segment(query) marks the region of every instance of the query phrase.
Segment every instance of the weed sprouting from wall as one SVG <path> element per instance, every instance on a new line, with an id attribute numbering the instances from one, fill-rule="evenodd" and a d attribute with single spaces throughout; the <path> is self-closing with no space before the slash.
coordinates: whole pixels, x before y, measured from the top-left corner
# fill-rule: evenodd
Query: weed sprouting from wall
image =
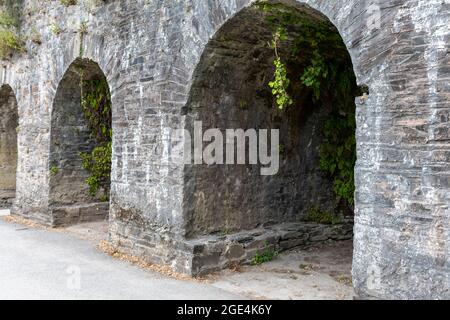
<path id="1" fill-rule="evenodd" d="M 6 59 L 11 56 L 15 51 L 24 51 L 23 41 L 20 36 L 19 32 L 21 21 L 22 1 L 12 0 L 0 0 L 0 59 L 2 60 Z"/>

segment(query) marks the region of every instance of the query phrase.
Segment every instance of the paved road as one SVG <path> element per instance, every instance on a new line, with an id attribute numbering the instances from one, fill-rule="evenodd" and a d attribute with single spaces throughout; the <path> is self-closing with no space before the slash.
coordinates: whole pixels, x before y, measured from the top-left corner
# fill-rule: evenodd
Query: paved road
<path id="1" fill-rule="evenodd" d="M 209 285 L 192 281 L 182 281 L 169 278 L 158 273 L 140 269 L 125 262 L 116 260 L 98 251 L 92 243 L 69 235 L 49 231 L 32 229 L 19 225 L 8 223 L 0 219 L 0 299 L 174 299 L 178 300 L 187 299 L 243 299 L 244 297 L 232 294 Z"/>

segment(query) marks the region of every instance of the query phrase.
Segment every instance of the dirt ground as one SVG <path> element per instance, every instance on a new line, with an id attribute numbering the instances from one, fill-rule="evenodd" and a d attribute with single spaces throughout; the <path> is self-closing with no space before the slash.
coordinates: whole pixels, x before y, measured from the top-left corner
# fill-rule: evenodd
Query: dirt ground
<path id="1" fill-rule="evenodd" d="M 274 261 L 258 266 L 244 266 L 231 270 L 222 271 L 207 278 L 212 286 L 253 299 L 328 300 L 351 300 L 354 296 L 351 280 L 351 269 L 353 245 L 352 241 L 343 241 L 323 244 L 305 249 L 298 249 L 281 253 Z M 108 240 L 108 227 L 106 222 L 95 222 L 82 224 L 65 228 L 64 231 L 78 237 L 95 242 Z"/>
<path id="2" fill-rule="evenodd" d="M 275 260 L 258 266 L 244 266 L 238 267 L 233 270 L 226 270 L 207 277 L 205 280 L 212 286 L 237 295 L 244 296 L 250 299 L 326 300 L 350 300 L 354 298 L 354 293 L 351 282 L 351 269 L 353 245 L 352 241 L 344 241 L 323 244 L 305 249 L 297 249 L 279 254 Z M 91 242 L 95 245 L 108 240 L 108 222 L 85 223 L 57 230 Z M 8 213 L 0 210 L 0 215 Z"/>
<path id="3" fill-rule="evenodd" d="M 263 299 L 318 300 L 352 300 L 354 296 L 351 280 L 352 240 L 325 244 L 307 249 L 298 249 L 282 253 L 274 260 L 259 266 L 244 267 L 240 270 L 236 271 L 227 270 L 220 273 L 218 277 L 212 284 L 217 287 L 230 292 L 244 295 L 250 298 Z"/>
<path id="4" fill-rule="evenodd" d="M 109 234 L 108 233 L 108 221 L 102 221 L 100 222 L 94 222 L 84 223 L 63 228 L 59 228 L 59 230 L 85 240 L 91 241 L 97 244 L 103 241 L 108 241 Z"/>

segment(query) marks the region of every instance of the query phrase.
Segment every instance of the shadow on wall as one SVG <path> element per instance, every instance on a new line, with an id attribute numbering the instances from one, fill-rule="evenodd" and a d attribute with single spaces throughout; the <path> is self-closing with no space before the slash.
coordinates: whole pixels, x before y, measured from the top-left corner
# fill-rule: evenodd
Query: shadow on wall
<path id="1" fill-rule="evenodd" d="M 355 126 L 355 97 L 360 94 L 349 53 L 338 31 L 325 16 L 306 6 L 297 7 L 280 4 L 267 5 L 255 5 L 243 10 L 221 28 L 208 45 L 196 70 L 188 104 L 185 110 L 187 117 L 187 129 L 192 133 L 194 121 L 201 121 L 205 130 L 210 128 L 229 129 L 280 129 L 280 172 L 274 176 L 261 176 L 259 165 L 186 165 L 185 170 L 185 215 L 188 219 L 186 234 L 190 237 L 233 232 L 288 222 L 335 222 L 353 219 L 353 172 L 356 159 Z M 290 83 L 287 90 L 294 103 L 280 111 L 269 84 L 274 78 L 276 53 L 270 45 L 281 26 L 284 34 L 278 42 L 277 53 L 286 66 Z M 340 194 L 336 185 L 339 175 L 347 184 Z M 345 159 L 341 166 L 338 159 Z M 335 165 L 334 173 L 329 169 Z M 346 199 L 343 191 L 349 195 Z"/>
<path id="2" fill-rule="evenodd" d="M 111 121 L 111 105 L 110 94 L 106 79 L 98 64 L 88 59 L 76 59 L 70 66 L 59 84 L 53 105 L 51 134 L 50 179 L 50 205 L 52 209 L 53 225 L 58 226 L 90 221 L 101 220 L 107 218 L 109 207 L 110 173 L 111 165 L 111 142 L 112 138 Z"/>
<path id="3" fill-rule="evenodd" d="M 0 110 L 1 114 L 0 121 L 0 209 L 10 208 L 15 197 L 16 187 L 17 152 L 17 141 L 18 119 L 18 108 L 16 99 L 13 91 L 9 85 L 3 85 L 0 89 Z"/>

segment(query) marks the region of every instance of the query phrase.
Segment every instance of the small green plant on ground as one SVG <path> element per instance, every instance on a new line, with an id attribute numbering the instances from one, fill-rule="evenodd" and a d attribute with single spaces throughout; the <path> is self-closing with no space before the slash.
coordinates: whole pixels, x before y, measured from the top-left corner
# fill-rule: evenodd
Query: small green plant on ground
<path id="1" fill-rule="evenodd" d="M 252 265 L 259 265 L 274 260 L 279 254 L 279 252 L 270 247 L 266 242 L 264 251 L 260 253 L 261 252 L 256 253 L 251 262 Z"/>
<path id="2" fill-rule="evenodd" d="M 306 221 L 318 223 L 322 224 L 335 225 L 342 224 L 342 219 L 334 214 L 328 211 L 324 211 L 317 207 L 314 207 L 309 209 L 306 216 Z"/>

